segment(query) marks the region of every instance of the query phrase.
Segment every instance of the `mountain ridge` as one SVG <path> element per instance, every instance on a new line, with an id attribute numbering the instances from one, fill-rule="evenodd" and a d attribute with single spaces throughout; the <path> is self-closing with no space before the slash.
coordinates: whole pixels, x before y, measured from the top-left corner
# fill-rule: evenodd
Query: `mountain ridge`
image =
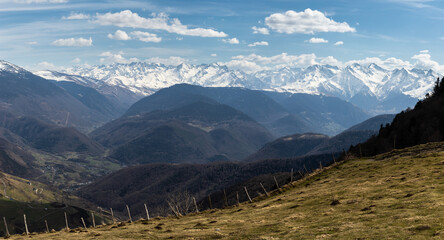
<path id="1" fill-rule="evenodd" d="M 399 95 L 418 100 L 424 97 L 433 85 L 434 80 L 438 77 L 437 73 L 431 70 L 425 70 L 414 68 L 410 69 L 402 68 L 391 70 L 384 69 L 374 63 L 365 65 L 353 64 L 342 67 L 327 65 L 314 65 L 303 68 L 292 68 L 286 67 L 276 70 L 266 70 L 253 73 L 246 73 L 240 70 L 231 69 L 224 65 L 218 64 L 205 64 L 195 65 L 183 63 L 177 66 L 139 62 L 135 62 L 127 64 L 116 64 L 87 67 L 76 67 L 63 70 L 64 74 L 84 77 L 84 85 L 89 81 L 98 81 L 106 85 L 123 87 L 140 96 L 148 96 L 159 89 L 182 83 L 198 85 L 208 87 L 241 87 L 256 90 L 268 90 L 282 92 L 317 94 L 337 97 L 378 113 L 401 111 L 410 106 L 411 102 L 407 104 L 401 104 L 394 109 L 384 106 L 384 101 Z M 373 102 L 367 107 L 358 96 L 365 96 Z M 44 77 L 58 79 L 50 74 L 35 73 Z"/>

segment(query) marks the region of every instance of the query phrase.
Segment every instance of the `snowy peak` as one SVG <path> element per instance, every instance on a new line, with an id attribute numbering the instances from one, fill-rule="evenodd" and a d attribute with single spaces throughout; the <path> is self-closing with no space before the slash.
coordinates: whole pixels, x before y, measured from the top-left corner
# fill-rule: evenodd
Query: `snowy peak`
<path id="1" fill-rule="evenodd" d="M 0 60 L 0 73 L 3 72 L 20 73 L 27 72 L 26 70 L 16 65 L 15 65 L 3 60 Z"/>

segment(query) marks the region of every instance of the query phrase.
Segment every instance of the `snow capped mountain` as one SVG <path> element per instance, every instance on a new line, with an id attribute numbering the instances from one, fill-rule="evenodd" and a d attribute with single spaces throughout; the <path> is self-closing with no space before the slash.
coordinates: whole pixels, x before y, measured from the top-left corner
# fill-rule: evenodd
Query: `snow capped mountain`
<path id="1" fill-rule="evenodd" d="M 18 66 L 2 60 L 0 60 L 0 72 L 5 72 L 18 73 L 27 72 L 26 70 Z"/>
<path id="2" fill-rule="evenodd" d="M 151 94 L 159 89 L 182 83 L 211 87 L 242 87 L 257 90 L 266 90 L 296 93 L 321 94 L 339 97 L 365 108 L 369 105 L 374 106 L 378 103 L 363 105 L 359 103 L 372 100 L 380 102 L 385 101 L 394 96 L 402 95 L 412 99 L 423 98 L 431 89 L 438 75 L 431 70 L 413 69 L 403 69 L 387 70 L 373 63 L 368 65 L 361 65 L 356 63 L 341 68 L 329 65 L 313 65 L 306 68 L 291 68 L 287 67 L 277 70 L 269 70 L 248 74 L 239 70 L 234 70 L 216 63 L 210 64 L 193 65 L 184 63 L 177 66 L 139 62 L 127 64 L 116 64 L 96 66 L 86 68 L 78 67 L 67 69 L 62 73 L 47 71 L 36 72 L 36 74 L 46 78 L 61 81 L 73 81 L 83 85 L 87 85 L 97 89 L 107 86 L 108 90 L 115 88 L 122 88 L 130 91 L 139 96 L 145 96 Z"/>

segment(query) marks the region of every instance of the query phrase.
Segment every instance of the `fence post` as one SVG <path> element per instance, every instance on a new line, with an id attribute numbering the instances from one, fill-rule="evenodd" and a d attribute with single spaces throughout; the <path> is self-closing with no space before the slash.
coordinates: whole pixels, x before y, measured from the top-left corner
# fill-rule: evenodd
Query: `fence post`
<path id="1" fill-rule="evenodd" d="M 244 188 L 244 189 L 248 198 L 250 203 L 252 203 L 252 199 L 251 199 L 246 187 L 245 185 Z"/>
<path id="2" fill-rule="evenodd" d="M 6 231 L 6 237 L 10 237 L 10 236 L 7 224 L 6 219 L 7 218 L 3 217 L 4 222 Z"/>
<path id="3" fill-rule="evenodd" d="M 49 229 L 48 225 L 47 220 L 45 220 L 46 232 L 49 233 Z"/>
<path id="4" fill-rule="evenodd" d="M 65 219 L 66 229 L 67 230 L 69 230 L 68 221 L 66 212 L 64 212 Z"/>
<path id="5" fill-rule="evenodd" d="M 268 198 L 270 196 L 266 190 L 262 183 L 260 183 L 260 184 L 266 195 Z"/>
<path id="6" fill-rule="evenodd" d="M 95 223 L 95 219 L 94 214 L 95 213 L 91 212 L 92 217 L 93 227 L 94 229 L 96 227 Z"/>
<path id="7" fill-rule="evenodd" d="M 26 235 L 30 235 L 29 234 L 26 218 L 26 215 L 24 213 L 24 222 Z"/>
<path id="8" fill-rule="evenodd" d="M 126 205 L 127 210 L 128 212 L 129 220 L 132 224 L 132 220 L 129 207 L 127 206 L 129 205 Z"/>
<path id="9" fill-rule="evenodd" d="M 146 204 L 144 204 L 145 209 L 147 217 L 147 221 L 148 220 L 150 219 L 148 209 Z"/>
<path id="10" fill-rule="evenodd" d="M 281 191 L 281 190 L 276 179 L 276 177 L 274 177 L 274 179 L 276 186 L 279 191 Z"/>
<path id="11" fill-rule="evenodd" d="M 81 220 L 85 229 L 87 229 L 85 222 L 82 216 L 81 219 Z"/>
<path id="12" fill-rule="evenodd" d="M 193 201 L 195 206 L 196 213 L 199 213 L 199 211 L 196 201 L 195 197 L 193 197 Z"/>
<path id="13" fill-rule="evenodd" d="M 212 209 L 212 205 L 211 196 L 209 195 L 208 194 L 209 204 L 210 209 Z"/>
<path id="14" fill-rule="evenodd" d="M 116 220 L 114 216 L 113 210 L 114 209 L 110 208 L 111 213 L 113 222 L 115 225 L 116 221 Z"/>
<path id="15" fill-rule="evenodd" d="M 228 206 L 228 202 L 225 189 L 223 190 L 224 194 L 224 201 L 227 208 Z"/>

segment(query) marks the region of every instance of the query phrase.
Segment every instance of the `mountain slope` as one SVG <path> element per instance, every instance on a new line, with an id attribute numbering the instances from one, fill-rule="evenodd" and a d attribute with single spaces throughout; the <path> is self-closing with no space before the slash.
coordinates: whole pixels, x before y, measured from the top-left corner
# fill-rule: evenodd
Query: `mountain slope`
<path id="1" fill-rule="evenodd" d="M 109 239 L 117 237 L 131 239 L 150 237 L 163 239 L 170 238 L 194 238 L 205 239 L 226 238 L 251 239 L 258 238 L 311 239 L 323 238 L 338 239 L 385 239 L 389 238 L 398 239 L 439 239 L 444 235 L 443 197 L 444 199 L 442 175 L 444 168 L 444 144 L 434 143 L 396 151 L 371 158 L 349 160 L 287 186 L 283 187 L 283 193 L 274 192 L 270 198 L 261 197 L 255 198 L 253 203 L 245 203 L 220 210 L 205 211 L 201 208 L 201 213 L 178 218 L 174 217 L 156 219 L 152 219 L 122 226 L 109 225 L 98 229 L 88 229 L 88 232 L 43 234 L 33 236 L 34 239 L 83 239 L 94 234 L 96 239 Z M 132 209 L 144 209 L 139 205 L 131 205 Z M 23 238 L 14 235 L 13 239 Z M 254 192 L 251 197 L 257 197 Z M 189 211 L 195 211 L 192 206 Z"/>
<path id="2" fill-rule="evenodd" d="M 153 215 L 163 215 L 169 212 L 165 200 L 172 196 L 181 194 L 187 192 L 195 196 L 197 201 L 204 199 L 210 194 L 243 182 L 254 177 L 262 176 L 265 174 L 275 174 L 281 172 L 287 172 L 284 179 L 289 177 L 288 172 L 293 168 L 295 172 L 299 171 L 303 172 L 312 170 L 317 168 L 320 161 L 324 165 L 329 164 L 332 160 L 330 153 L 329 155 L 312 157 L 287 159 L 260 161 L 250 163 L 232 162 L 220 162 L 209 164 L 169 164 L 161 163 L 140 165 L 125 168 L 102 178 L 94 183 L 86 186 L 77 191 L 78 195 L 99 205 L 105 207 L 111 207 L 117 211 L 124 212 L 122 207 L 124 203 L 129 204 L 134 207 L 133 214 L 139 214 L 143 213 L 141 206 L 146 202 L 150 207 Z M 295 179 L 300 175 L 295 175 Z"/>
<path id="3" fill-rule="evenodd" d="M 20 137 L 21 144 L 24 144 L 40 150 L 52 153 L 59 153 L 70 152 L 87 153 L 100 155 L 104 150 L 102 146 L 74 128 L 61 127 L 32 117 L 22 116 L 20 117 L 5 111 L 0 111 L 0 127 L 8 130 L 15 135 Z"/>
<path id="4" fill-rule="evenodd" d="M 207 99 L 203 102 L 195 102 L 178 108 L 161 111 L 155 111 L 139 115 L 123 117 L 109 123 L 91 133 L 92 137 L 105 146 L 112 149 L 111 156 L 127 164 L 158 162 L 205 162 L 217 160 L 241 159 L 254 152 L 267 142 L 274 139 L 268 131 L 248 116 L 228 106 L 217 103 L 212 100 Z"/>
<path id="5" fill-rule="evenodd" d="M 64 90 L 47 80 L 37 76 L 17 66 L 0 60 L 0 110 L 6 110 L 19 115 L 26 115 L 35 117 L 61 125 L 66 126 L 74 126 L 86 131 L 92 127 L 110 119 L 97 111 L 89 108 L 73 97 Z"/>
<path id="6" fill-rule="evenodd" d="M 183 106 L 190 103 L 198 101 L 215 101 L 219 103 L 228 105 L 247 114 L 265 127 L 276 136 L 283 136 L 296 133 L 303 133 L 315 131 L 332 135 L 336 134 L 352 125 L 367 119 L 369 116 L 360 109 L 351 104 L 337 98 L 304 94 L 295 94 L 257 91 L 239 88 L 212 88 L 196 86 L 184 84 L 181 84 L 160 90 L 154 94 L 142 99 L 129 108 L 125 115 L 127 116 L 159 110 L 166 110 Z"/>
<path id="7" fill-rule="evenodd" d="M 362 65 L 355 63 L 342 67 L 326 65 L 314 65 L 303 68 L 293 68 L 285 67 L 280 69 L 266 70 L 248 74 L 239 70 L 231 69 L 219 64 L 204 64 L 198 65 L 182 64 L 178 66 L 167 66 L 160 64 L 152 64 L 140 62 L 136 62 L 128 64 L 118 64 L 95 66 L 84 68 L 78 67 L 65 70 L 65 75 L 81 76 L 93 85 L 99 80 L 105 85 L 122 87 L 140 95 L 149 95 L 160 89 L 183 83 L 211 87 L 240 87 L 257 90 L 265 90 L 283 92 L 315 94 L 339 97 L 375 114 L 399 112 L 415 103 L 411 101 L 421 99 L 433 87 L 433 83 L 438 74 L 428 69 L 385 69 L 373 63 Z"/>
<path id="8" fill-rule="evenodd" d="M 423 100 L 418 102 L 413 110 L 409 109 L 396 115 L 392 123 L 387 125 L 379 130 L 379 134 L 362 144 L 351 149 L 352 154 L 362 153 L 365 156 L 369 156 L 390 151 L 389 150 L 403 148 L 429 142 L 442 141 L 444 140 L 444 85 L 444 79 L 438 80 L 434 88 L 432 95 Z"/>

